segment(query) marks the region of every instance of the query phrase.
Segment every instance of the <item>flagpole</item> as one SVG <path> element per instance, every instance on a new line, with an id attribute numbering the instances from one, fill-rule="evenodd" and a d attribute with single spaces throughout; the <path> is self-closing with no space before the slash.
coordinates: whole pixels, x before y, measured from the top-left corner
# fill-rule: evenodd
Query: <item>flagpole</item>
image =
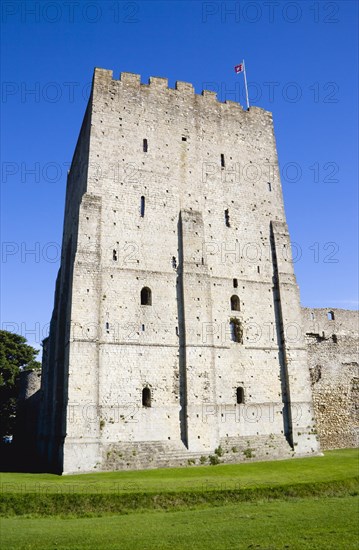
<path id="1" fill-rule="evenodd" d="M 249 102 L 248 93 L 247 82 L 246 75 L 245 62 L 243 58 L 244 79 L 245 85 L 246 96 L 247 106 L 247 110 L 249 110 Z"/>

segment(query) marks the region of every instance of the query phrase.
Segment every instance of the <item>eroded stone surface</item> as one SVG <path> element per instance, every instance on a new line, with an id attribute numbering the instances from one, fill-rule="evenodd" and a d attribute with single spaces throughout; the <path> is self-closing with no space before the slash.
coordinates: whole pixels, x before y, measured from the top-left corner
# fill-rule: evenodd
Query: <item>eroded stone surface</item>
<path id="1" fill-rule="evenodd" d="M 125 73 L 115 81 L 110 70 L 96 69 L 90 98 L 68 178 L 61 267 L 57 281 L 50 337 L 45 343 L 42 382 L 42 406 L 38 438 L 40 451 L 46 466 L 66 473 L 86 471 L 167 466 L 200 462 L 214 455 L 227 462 L 301 456 L 319 453 L 313 406 L 311 378 L 314 385 L 314 401 L 324 447 L 336 438 L 326 435 L 327 425 L 320 415 L 319 404 L 329 383 L 318 342 L 305 335 L 284 210 L 271 112 L 254 107 L 247 111 L 234 102 L 220 103 L 211 91 L 196 95 L 191 84 L 179 82 L 170 90 L 165 79 L 151 78 L 149 84 L 141 84 L 139 75 Z M 307 347 L 311 366 L 321 365 L 321 375 L 308 369 Z"/>
<path id="2" fill-rule="evenodd" d="M 306 333 L 308 353 L 308 362 L 311 374 L 314 407 L 317 426 L 321 447 L 325 449 L 352 447 L 358 446 L 359 410 L 358 332 L 359 322 L 357 311 L 350 311 L 339 309 L 305 309 L 303 311 L 303 321 Z"/>

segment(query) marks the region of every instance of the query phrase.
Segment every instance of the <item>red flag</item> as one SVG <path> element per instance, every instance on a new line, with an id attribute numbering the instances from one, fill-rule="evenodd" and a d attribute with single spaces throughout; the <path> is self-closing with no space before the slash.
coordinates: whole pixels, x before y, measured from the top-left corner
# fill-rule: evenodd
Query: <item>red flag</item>
<path id="1" fill-rule="evenodd" d="M 234 69 L 237 75 L 238 74 L 240 73 L 243 72 L 244 68 L 243 63 L 239 64 L 234 67 Z"/>

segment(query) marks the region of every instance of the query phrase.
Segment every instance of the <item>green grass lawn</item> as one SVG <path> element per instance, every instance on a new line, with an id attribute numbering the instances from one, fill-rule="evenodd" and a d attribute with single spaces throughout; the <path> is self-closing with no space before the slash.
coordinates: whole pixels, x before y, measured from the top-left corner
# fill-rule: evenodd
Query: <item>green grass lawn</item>
<path id="1" fill-rule="evenodd" d="M 201 549 L 315 549 L 358 549 L 358 451 L 354 449 L 326 452 L 325 456 L 283 461 L 139 471 L 103 473 L 62 477 L 48 474 L 5 473 L 1 475 L 2 502 L 1 539 L 2 547 L 8 549 L 118 549 L 122 550 Z"/>
<path id="2" fill-rule="evenodd" d="M 115 472 L 61 476 L 49 474 L 1 473 L 1 489 L 3 493 L 73 494 L 107 494 L 123 494 L 143 492 L 172 492 L 220 490 L 234 490 L 261 487 L 270 487 L 287 484 L 305 484 L 346 480 L 358 475 L 358 452 L 355 448 L 325 452 L 325 456 L 280 461 L 244 463 L 229 465 L 203 466 L 135 471 L 119 471 Z"/>
<path id="3" fill-rule="evenodd" d="M 182 511 L 158 512 L 91 518 L 75 518 L 71 519 L 51 518 L 30 519 L 24 518 L 7 518 L 2 520 L 2 547 L 7 550 L 38 549 L 93 549 L 147 550 L 178 549 L 213 550 L 246 549 L 250 548 L 268 550 L 274 549 L 347 550 L 358 548 L 358 499 L 353 497 L 342 498 L 302 499 L 297 500 L 248 503 Z"/>

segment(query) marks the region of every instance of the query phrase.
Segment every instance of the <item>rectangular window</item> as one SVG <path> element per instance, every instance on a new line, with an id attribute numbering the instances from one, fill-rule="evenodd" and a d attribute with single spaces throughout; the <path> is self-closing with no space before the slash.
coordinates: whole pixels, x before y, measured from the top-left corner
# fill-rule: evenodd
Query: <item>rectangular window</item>
<path id="1" fill-rule="evenodd" d="M 147 153 L 148 149 L 148 141 L 147 139 L 143 139 L 143 152 Z"/>
<path id="2" fill-rule="evenodd" d="M 244 402 L 244 392 L 243 387 L 238 387 L 236 391 L 237 404 L 243 404 Z"/>
<path id="3" fill-rule="evenodd" d="M 229 211 L 227 208 L 225 211 L 225 223 L 227 227 L 230 227 L 230 224 Z"/>
<path id="4" fill-rule="evenodd" d="M 143 217 L 144 217 L 145 211 L 145 197 L 143 196 L 141 196 L 140 207 L 140 216 Z"/>
<path id="5" fill-rule="evenodd" d="M 225 166 L 225 161 L 224 154 L 221 154 L 221 167 L 224 168 Z"/>
<path id="6" fill-rule="evenodd" d="M 238 318 L 232 318 L 230 321 L 230 338 L 233 342 L 242 343 L 243 343 L 243 331 L 241 323 Z"/>

